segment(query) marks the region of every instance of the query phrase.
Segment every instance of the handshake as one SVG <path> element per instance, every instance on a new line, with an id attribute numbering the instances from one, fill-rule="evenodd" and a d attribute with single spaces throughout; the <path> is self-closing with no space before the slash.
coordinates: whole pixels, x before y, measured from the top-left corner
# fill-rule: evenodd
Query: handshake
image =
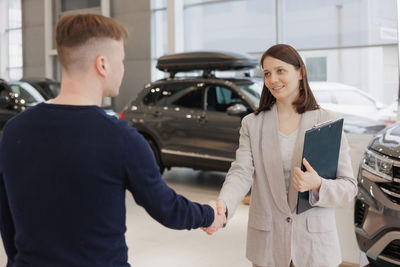
<path id="1" fill-rule="evenodd" d="M 211 235 L 217 231 L 221 228 L 225 226 L 227 219 L 226 214 L 227 208 L 225 202 L 222 200 L 218 200 L 216 201 L 212 201 L 208 204 L 212 207 L 214 211 L 214 220 L 212 224 L 208 227 L 202 227 L 201 229 L 209 235 Z"/>

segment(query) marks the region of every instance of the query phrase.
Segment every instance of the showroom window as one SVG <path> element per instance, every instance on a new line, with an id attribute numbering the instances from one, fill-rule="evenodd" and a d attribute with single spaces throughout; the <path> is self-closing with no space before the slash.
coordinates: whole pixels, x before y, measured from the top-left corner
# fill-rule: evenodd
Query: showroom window
<path id="1" fill-rule="evenodd" d="M 310 58 L 306 58 L 305 62 L 307 70 L 308 80 L 311 81 L 327 81 L 327 74 L 326 57 L 308 57 Z"/>
<path id="2" fill-rule="evenodd" d="M 324 83 L 319 86 L 332 88 L 350 86 L 359 89 L 383 105 L 376 106 L 377 112 L 387 113 L 392 121 L 396 120 L 399 82 L 397 23 L 397 0 L 327 0 L 323 1 L 317 0 L 301 1 L 293 0 L 186 0 L 183 3 L 183 28 L 184 51 L 215 50 L 247 53 L 259 59 L 264 51 L 274 44 L 285 43 L 293 46 L 298 50 L 307 67 L 309 80 Z M 167 28 L 168 18 L 156 20 L 155 12 L 164 12 L 168 8 L 166 0 L 162 1 L 153 0 L 152 48 L 153 68 L 152 80 L 163 78 L 167 75 L 155 69 L 156 59 L 168 51 Z M 254 69 L 251 73 L 262 78 L 262 72 Z"/>
<path id="3" fill-rule="evenodd" d="M 293 0 L 281 0 L 279 8 L 281 9 L 280 17 L 281 39 L 284 42 L 292 45 L 298 49 L 307 49 L 349 46 L 361 46 L 383 44 L 392 44 L 397 42 L 397 27 L 396 0 L 328 0 L 324 1 L 316 0 L 301 1 Z"/>
<path id="4" fill-rule="evenodd" d="M 240 1 L 236 0 L 232 1 L 184 1 L 184 43 L 185 51 L 202 50 L 226 50 L 229 46 L 229 50 L 237 52 L 255 52 L 262 51 L 275 42 L 275 0 L 264 0 Z"/>
<path id="5" fill-rule="evenodd" d="M 75 10 L 79 10 L 89 8 L 93 8 L 100 7 L 101 5 L 101 1 L 99 0 L 61 0 L 61 12 L 66 12 Z"/>
<path id="6" fill-rule="evenodd" d="M 164 55 L 168 53 L 168 41 L 167 9 L 167 0 L 151 0 L 151 49 L 152 65 L 151 69 L 152 73 L 152 80 L 154 80 L 165 77 L 165 73 L 156 69 L 157 58 Z"/>
<path id="7" fill-rule="evenodd" d="M 278 43 L 286 43 L 296 48 L 303 58 L 308 68 L 308 76 L 310 81 L 316 81 L 356 87 L 387 107 L 396 106 L 396 110 L 390 111 L 391 117 L 395 120 L 397 105 L 392 104 L 398 99 L 398 83 L 397 16 L 396 0 L 381 1 L 377 0 L 328 0 L 324 1 L 316 0 L 305 1 L 289 0 L 256 0 L 252 1 L 240 0 L 210 1 L 190 0 L 184 2 L 184 51 L 203 50 L 217 50 L 249 53 L 258 59 L 267 48 Z"/>
<path id="8" fill-rule="evenodd" d="M 21 0 L 11 0 L 5 2 L 8 3 L 8 26 L 6 29 L 5 36 L 8 41 L 7 46 L 8 50 L 6 54 L 8 59 L 6 63 L 6 74 L 9 80 L 19 80 L 23 76 L 22 68 L 23 64 L 22 47 L 22 35 L 21 4 Z"/>

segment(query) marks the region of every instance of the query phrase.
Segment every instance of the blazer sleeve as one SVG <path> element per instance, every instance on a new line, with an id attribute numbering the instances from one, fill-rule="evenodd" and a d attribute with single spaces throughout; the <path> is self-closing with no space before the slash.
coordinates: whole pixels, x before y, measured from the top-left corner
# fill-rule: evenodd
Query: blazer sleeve
<path id="1" fill-rule="evenodd" d="M 336 180 L 326 179 L 322 178 L 322 183 L 320 188 L 319 193 L 313 191 L 310 195 L 310 203 L 312 206 L 327 207 L 343 206 L 353 200 L 357 193 L 358 189 L 356 180 L 353 174 L 350 155 L 350 148 L 346 137 L 343 131 L 342 137 L 338 163 L 337 176 Z"/>
<path id="2" fill-rule="evenodd" d="M 228 220 L 232 217 L 239 203 L 249 191 L 253 182 L 254 166 L 249 131 L 249 115 L 242 120 L 240 132 L 239 146 L 236 152 L 236 159 L 231 165 L 222 188 L 219 195 L 219 199 L 223 200 L 226 203 L 228 212 Z M 252 113 L 250 116 L 254 116 Z"/>

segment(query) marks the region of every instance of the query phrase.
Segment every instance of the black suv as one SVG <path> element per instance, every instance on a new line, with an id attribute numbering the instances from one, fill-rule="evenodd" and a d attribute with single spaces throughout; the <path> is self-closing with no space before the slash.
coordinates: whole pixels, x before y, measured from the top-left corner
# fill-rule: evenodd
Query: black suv
<path id="1" fill-rule="evenodd" d="M 367 148 L 359 170 L 358 178 L 359 190 L 355 204 L 355 212 L 354 216 L 355 230 L 360 249 L 365 252 L 370 262 L 370 266 L 400 266 L 400 123 L 396 123 L 375 135 Z"/>
<path id="2" fill-rule="evenodd" d="M 12 85 L 8 83 L 4 80 L 0 78 L 0 131 L 8 120 L 14 116 L 27 108 L 29 104 L 29 100 L 33 98 L 29 93 L 15 85 L 15 87 L 19 88 L 13 88 Z M 30 97 L 24 97 L 28 95 Z"/>
<path id="3" fill-rule="evenodd" d="M 165 167 L 179 166 L 205 170 L 227 171 L 235 157 L 235 152 L 238 146 L 239 132 L 242 117 L 254 111 L 257 107 L 262 89 L 262 81 L 248 77 L 232 78 L 218 78 L 212 73 L 216 70 L 247 70 L 257 66 L 257 61 L 249 56 L 231 53 L 201 52 L 192 52 L 161 57 L 158 61 L 157 68 L 170 73 L 170 77 L 147 84 L 137 98 L 123 110 L 120 116 L 139 131 L 148 141 L 153 151 L 162 173 Z M 202 75 L 195 77 L 176 77 L 175 73 L 201 69 Z"/>

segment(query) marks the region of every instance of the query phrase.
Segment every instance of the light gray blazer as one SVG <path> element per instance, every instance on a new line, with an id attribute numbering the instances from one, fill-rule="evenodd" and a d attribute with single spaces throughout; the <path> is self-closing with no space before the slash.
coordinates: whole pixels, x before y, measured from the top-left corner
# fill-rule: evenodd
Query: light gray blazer
<path id="1" fill-rule="evenodd" d="M 232 164 L 218 198 L 226 202 L 228 210 L 228 220 L 232 217 L 238 205 L 253 184 L 250 203 L 247 242 L 247 258 L 252 262 L 260 266 L 287 267 L 292 259 L 296 267 L 338 266 L 341 262 L 341 256 L 335 221 L 334 207 L 349 203 L 357 193 L 357 182 L 353 175 L 347 140 L 343 133 L 342 137 L 336 181 L 323 179 L 320 189 L 318 201 L 312 205 L 317 206 L 296 216 L 297 193 L 291 181 L 287 194 L 286 190 L 278 136 L 278 118 L 276 104 L 271 110 L 262 112 L 258 115 L 250 114 L 243 119 L 240 134 L 239 148 L 236 152 L 236 159 Z M 312 128 L 315 124 L 329 120 L 338 118 L 338 116 L 323 109 L 320 109 L 303 113 L 292 160 L 292 169 L 298 165 L 300 168 L 305 130 Z"/>

